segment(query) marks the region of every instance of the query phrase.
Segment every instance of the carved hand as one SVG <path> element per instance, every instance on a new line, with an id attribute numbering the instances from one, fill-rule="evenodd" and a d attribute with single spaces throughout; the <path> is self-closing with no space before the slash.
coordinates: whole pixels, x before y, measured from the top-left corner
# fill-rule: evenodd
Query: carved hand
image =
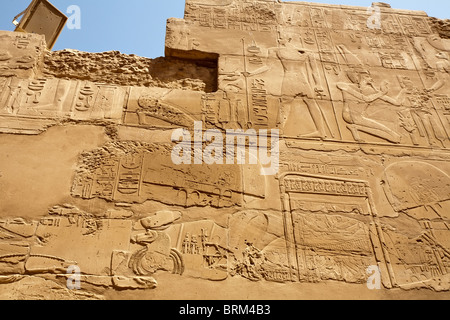
<path id="1" fill-rule="evenodd" d="M 389 83 L 386 79 L 385 81 L 383 81 L 380 87 L 381 92 L 385 94 L 387 94 L 389 91 Z"/>

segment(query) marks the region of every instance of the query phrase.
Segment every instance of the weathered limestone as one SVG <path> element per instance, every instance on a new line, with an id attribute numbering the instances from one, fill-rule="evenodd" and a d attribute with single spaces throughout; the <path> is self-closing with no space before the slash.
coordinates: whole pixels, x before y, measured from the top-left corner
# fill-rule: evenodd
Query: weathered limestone
<path id="1" fill-rule="evenodd" d="M 393 9 L 382 3 L 375 4 L 381 15 L 380 25 L 374 25 L 368 8 L 265 0 L 186 0 L 185 19 L 168 19 L 165 57 L 154 60 L 112 52 L 88 53 L 71 50 L 48 52 L 41 36 L 0 32 L 0 249 L 0 296 L 8 298 L 69 298 L 84 299 L 145 297 L 171 299 L 171 288 L 177 288 L 176 298 L 220 298 L 261 298 L 261 291 L 268 294 L 263 298 L 337 298 L 448 297 L 450 282 L 450 49 L 445 22 L 431 19 L 424 12 Z M 270 154 L 280 159 L 273 175 L 261 175 L 268 163 L 255 150 L 264 144 L 265 133 Z M 173 149 L 178 145 L 193 158 L 193 164 L 174 164 Z M 201 154 L 214 147 L 214 156 L 224 150 L 223 164 L 200 162 Z M 65 290 L 66 281 L 79 279 L 77 294 Z M 230 130 L 239 138 L 235 150 L 227 149 Z M 174 130 L 185 129 L 182 141 L 173 137 Z M 301 291 L 305 286 L 315 294 L 307 297 Z M 29 294 L 19 292 L 21 287 L 32 285 Z M 228 293 L 217 293 L 218 282 Z M 81 271 L 78 277 L 67 269 Z M 47 290 L 50 281 L 56 286 Z"/>

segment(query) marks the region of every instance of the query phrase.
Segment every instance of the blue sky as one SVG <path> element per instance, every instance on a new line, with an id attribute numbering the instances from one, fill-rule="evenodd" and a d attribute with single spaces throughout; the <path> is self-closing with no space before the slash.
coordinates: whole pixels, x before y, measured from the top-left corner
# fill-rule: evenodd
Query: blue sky
<path id="1" fill-rule="evenodd" d="M 168 18 L 182 18 L 184 13 L 184 6 L 185 0 L 102 0 L 49 0 L 60 10 L 67 15 L 67 8 L 72 5 L 77 5 L 81 10 L 81 30 L 70 30 L 66 27 L 57 42 L 53 50 L 68 48 L 91 52 L 99 52 L 115 50 L 125 53 L 154 58 L 164 55 L 165 26 Z M 391 4 L 393 8 L 417 10 L 424 10 L 431 16 L 442 18 L 450 18 L 450 2 L 442 0 L 383 0 Z M 0 0 L 0 30 L 15 30 L 12 21 L 13 17 L 22 11 L 30 4 L 32 0 Z M 315 0 L 314 2 L 363 6 L 367 7 L 371 5 L 372 0 Z"/>

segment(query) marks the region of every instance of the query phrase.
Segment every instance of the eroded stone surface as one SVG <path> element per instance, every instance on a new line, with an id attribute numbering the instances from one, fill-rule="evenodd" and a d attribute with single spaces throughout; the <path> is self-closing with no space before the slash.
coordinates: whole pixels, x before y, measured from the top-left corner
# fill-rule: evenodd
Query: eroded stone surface
<path id="1" fill-rule="evenodd" d="M 447 39 L 449 39 L 450 37 L 450 20 L 448 19 L 443 20 L 435 18 L 431 18 L 431 22 L 436 30 L 442 38 Z"/>
<path id="2" fill-rule="evenodd" d="M 51 77 L 70 79 L 81 79 L 96 82 L 103 82 L 111 84 L 130 86 L 139 86 L 187 89 L 197 91 L 213 91 L 217 82 L 216 75 L 216 66 L 212 63 L 197 62 L 193 60 L 166 58 L 151 59 L 130 55 L 126 55 L 116 51 L 101 53 L 90 53 L 73 50 L 63 50 L 55 52 L 47 52 L 45 57 L 44 74 Z"/>
<path id="3" fill-rule="evenodd" d="M 187 0 L 185 18 L 168 20 L 165 57 L 153 60 L 113 52 L 91 53 L 68 50 L 43 54 L 41 37 L 1 32 L 0 80 L 0 296 L 9 299 L 87 299 L 148 297 L 154 299 L 195 299 L 378 298 L 448 298 L 450 287 L 450 43 L 445 33 L 445 23 L 430 18 L 423 12 L 393 9 L 380 2 L 381 28 L 370 27 L 368 8 L 277 1 Z M 272 145 L 271 156 L 279 155 L 274 174 L 267 174 L 267 162 L 251 148 L 263 144 Z M 226 152 L 227 130 L 242 137 L 233 150 Z M 178 137 L 184 140 L 182 164 L 174 162 L 173 149 L 180 146 Z M 273 145 L 275 130 L 279 130 L 279 144 Z M 207 150 L 215 161 L 205 163 Z M 29 54 L 30 62 L 15 61 Z M 216 157 L 224 149 L 223 161 Z M 238 154 L 246 157 L 238 164 Z"/>

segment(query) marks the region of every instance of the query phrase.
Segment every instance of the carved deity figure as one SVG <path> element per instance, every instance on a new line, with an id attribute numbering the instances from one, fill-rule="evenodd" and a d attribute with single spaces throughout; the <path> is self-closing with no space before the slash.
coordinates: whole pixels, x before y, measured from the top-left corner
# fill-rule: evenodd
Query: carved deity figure
<path id="1" fill-rule="evenodd" d="M 417 133 L 422 137 L 426 137 L 430 145 L 437 145 L 437 141 L 443 142 L 446 138 L 446 136 L 438 121 L 432 113 L 430 103 L 431 98 L 429 93 L 435 89 L 421 90 L 417 89 L 414 85 L 414 82 L 408 77 L 399 77 L 399 81 L 402 89 L 397 97 L 391 101 L 392 104 L 403 107 L 406 109 L 399 112 L 401 123 L 401 125 L 410 135 L 414 145 L 418 145 L 417 138 L 416 140 Z M 440 85 L 440 84 L 434 85 L 437 89 Z"/>

